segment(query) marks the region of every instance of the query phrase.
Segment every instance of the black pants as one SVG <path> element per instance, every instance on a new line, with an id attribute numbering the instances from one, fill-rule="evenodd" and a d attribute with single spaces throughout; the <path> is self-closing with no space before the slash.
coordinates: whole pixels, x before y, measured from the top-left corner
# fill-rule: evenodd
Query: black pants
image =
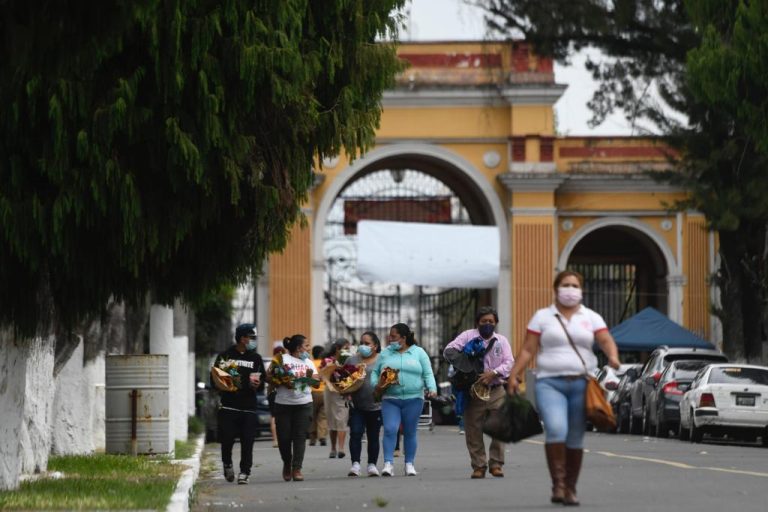
<path id="1" fill-rule="evenodd" d="M 257 422 L 257 416 L 256 411 L 243 411 L 227 409 L 220 409 L 218 416 L 218 432 L 221 445 L 221 451 L 222 463 L 226 466 L 232 466 L 232 450 L 236 438 L 240 439 L 241 450 L 240 467 L 240 472 L 250 475 L 253 458 L 253 447 Z"/>
<path id="2" fill-rule="evenodd" d="M 301 469 L 303 464 L 307 435 L 311 421 L 312 413 L 312 403 L 300 405 L 289 405 L 276 403 L 274 413 L 279 449 L 282 461 L 293 470 Z"/>
<path id="3" fill-rule="evenodd" d="M 381 414 L 381 410 L 369 411 L 365 411 L 351 408 L 349 420 L 350 433 L 349 444 L 351 462 L 361 462 L 362 438 L 365 432 L 367 436 L 367 460 L 368 464 L 376 464 L 379 454 L 380 447 L 379 436 L 382 424 Z"/>

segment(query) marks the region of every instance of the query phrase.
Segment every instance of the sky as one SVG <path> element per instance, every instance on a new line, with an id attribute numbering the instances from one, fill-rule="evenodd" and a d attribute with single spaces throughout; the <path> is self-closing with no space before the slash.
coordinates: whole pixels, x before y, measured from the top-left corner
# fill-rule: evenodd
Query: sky
<path id="1" fill-rule="evenodd" d="M 569 86 L 566 91 L 555 105 L 558 135 L 591 135 L 595 136 L 616 135 L 637 135 L 637 130 L 633 130 L 629 122 L 625 120 L 622 113 L 610 115 L 601 125 L 591 129 L 587 123 L 591 117 L 591 113 L 586 105 L 597 87 L 591 76 L 584 68 L 586 54 L 577 54 L 572 59 L 572 65 L 566 67 L 555 63 L 555 81 Z M 406 29 L 400 35 L 401 41 L 460 40 L 482 40 L 486 33 L 481 11 L 460 0 L 411 0 L 409 5 L 410 17 Z"/>

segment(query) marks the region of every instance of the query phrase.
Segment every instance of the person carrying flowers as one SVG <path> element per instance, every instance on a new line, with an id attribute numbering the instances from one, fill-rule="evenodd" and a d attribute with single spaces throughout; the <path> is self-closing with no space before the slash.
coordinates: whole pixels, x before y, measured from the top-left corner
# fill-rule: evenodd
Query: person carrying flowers
<path id="1" fill-rule="evenodd" d="M 413 333 L 405 323 L 399 323 L 391 327 L 388 339 L 389 343 L 386 349 L 382 351 L 371 373 L 371 381 L 376 384 L 374 391 L 376 397 L 382 399 L 382 417 L 384 428 L 383 446 L 384 456 L 384 466 L 381 472 L 382 476 L 392 476 L 395 440 L 401 423 L 403 427 L 403 440 L 405 455 L 405 476 L 417 476 L 414 464 L 417 447 L 417 426 L 423 407 L 425 393 L 430 399 L 437 395 L 436 384 L 429 357 L 421 347 L 417 346 Z"/>
<path id="2" fill-rule="evenodd" d="M 304 481 L 302 469 L 308 431 L 311 420 L 312 408 L 311 388 L 319 386 L 320 381 L 314 378 L 316 371 L 309 352 L 311 346 L 309 340 L 300 333 L 282 341 L 287 353 L 277 355 L 271 362 L 269 370 L 269 378 L 272 385 L 276 386 L 275 407 L 274 406 L 279 450 L 283 463 L 282 474 L 284 481 Z"/>
<path id="3" fill-rule="evenodd" d="M 330 379 L 326 384 L 325 389 L 324 403 L 331 447 L 330 448 L 329 458 L 343 458 L 345 454 L 344 449 L 349 417 L 349 411 L 346 405 L 346 398 L 331 386 L 332 383 Z M 330 365 L 340 366 L 344 364 L 349 356 L 350 343 L 347 339 L 339 338 L 332 343 L 323 362 L 323 367 Z"/>
<path id="4" fill-rule="evenodd" d="M 238 326 L 234 333 L 235 344 L 217 356 L 211 369 L 211 382 L 220 392 L 220 405 L 218 413 L 218 426 L 224 477 L 229 483 L 235 480 L 232 458 L 232 451 L 235 439 L 239 437 L 241 447 L 240 470 L 238 477 L 238 484 L 247 484 L 252 466 L 253 446 L 257 424 L 256 397 L 257 390 L 263 389 L 263 382 L 261 378 L 265 371 L 261 356 L 256 352 L 257 336 L 255 324 L 246 323 Z"/>
<path id="5" fill-rule="evenodd" d="M 351 407 L 349 411 L 349 419 L 350 437 L 349 442 L 350 456 L 352 464 L 348 473 L 350 477 L 360 476 L 361 466 L 362 437 L 365 432 L 367 440 L 367 473 L 370 478 L 379 476 L 377 465 L 380 447 L 379 434 L 382 425 L 381 414 L 381 403 L 374 399 L 373 386 L 369 379 L 364 378 L 362 386 L 351 394 Z M 377 362 L 381 349 L 381 342 L 375 333 L 368 331 L 361 336 L 357 353 L 348 360 L 348 364 L 355 366 L 362 363 L 368 368 L 373 367 Z"/>

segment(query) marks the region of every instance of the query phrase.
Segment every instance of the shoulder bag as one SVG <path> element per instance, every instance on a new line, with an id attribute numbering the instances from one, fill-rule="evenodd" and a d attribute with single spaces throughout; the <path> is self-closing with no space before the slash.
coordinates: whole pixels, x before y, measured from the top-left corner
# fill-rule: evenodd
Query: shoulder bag
<path id="1" fill-rule="evenodd" d="M 563 328 L 570 344 L 581 361 L 584 367 L 587 384 L 585 392 L 585 401 L 586 417 L 589 422 L 599 429 L 612 430 L 616 429 L 616 423 L 612 408 L 607 401 L 603 390 L 600 386 L 595 377 L 591 376 L 587 370 L 586 364 L 567 330 L 565 325 L 559 315 L 555 314 L 556 318 Z"/>

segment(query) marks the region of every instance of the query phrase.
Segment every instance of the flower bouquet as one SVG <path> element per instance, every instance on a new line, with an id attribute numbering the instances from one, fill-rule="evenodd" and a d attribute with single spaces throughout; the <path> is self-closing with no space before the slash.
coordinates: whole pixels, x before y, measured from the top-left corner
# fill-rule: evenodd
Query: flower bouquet
<path id="1" fill-rule="evenodd" d="M 317 379 L 313 378 L 313 372 L 312 368 L 308 368 L 305 375 L 297 375 L 293 368 L 289 365 L 283 362 L 282 354 L 278 354 L 273 359 L 270 365 L 269 374 L 270 381 L 273 385 L 278 386 L 282 385 L 291 389 L 297 389 L 303 391 L 309 386 L 314 386 L 321 382 Z"/>
<path id="2" fill-rule="evenodd" d="M 232 392 L 238 391 L 241 387 L 241 380 L 237 364 L 234 360 L 223 360 L 223 359 L 211 367 L 211 379 L 215 387 L 221 391 Z"/>
<path id="3" fill-rule="evenodd" d="M 331 391 L 343 394 L 353 393 L 362 387 L 367 376 L 366 367 L 364 363 L 353 365 L 346 362 L 350 354 L 343 350 L 336 359 L 332 358 L 327 358 L 323 360 L 319 373 L 326 383 Z"/>

